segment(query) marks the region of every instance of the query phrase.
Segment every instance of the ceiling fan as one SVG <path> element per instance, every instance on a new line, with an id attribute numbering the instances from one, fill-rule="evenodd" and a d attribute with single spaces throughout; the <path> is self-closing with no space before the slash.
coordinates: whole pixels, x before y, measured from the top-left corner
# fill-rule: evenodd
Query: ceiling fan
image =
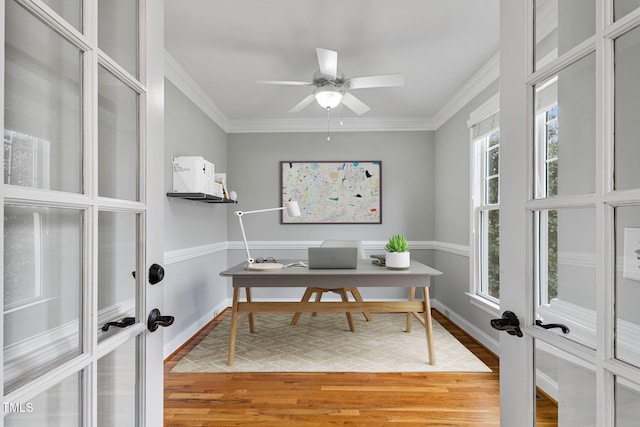
<path id="1" fill-rule="evenodd" d="M 349 78 L 345 78 L 343 73 L 337 67 L 338 52 L 321 48 L 316 48 L 319 70 L 314 73 L 311 82 L 298 81 L 258 80 L 254 83 L 265 84 L 300 86 L 315 86 L 313 93 L 304 98 L 289 111 L 293 113 L 301 111 L 315 100 L 324 108 L 328 110 L 336 107 L 341 103 L 358 115 L 365 114 L 370 108 L 349 91 L 356 89 L 402 86 L 404 85 L 404 78 L 402 73 Z"/>

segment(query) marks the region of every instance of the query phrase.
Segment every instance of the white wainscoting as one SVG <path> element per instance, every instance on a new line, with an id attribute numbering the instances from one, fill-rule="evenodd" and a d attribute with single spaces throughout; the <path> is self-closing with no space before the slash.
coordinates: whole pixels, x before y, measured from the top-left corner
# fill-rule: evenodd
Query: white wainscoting
<path id="1" fill-rule="evenodd" d="M 186 248 L 168 251 L 164 255 L 164 264 L 167 265 L 175 263 L 182 262 L 202 256 L 224 251 L 229 248 L 228 242 L 220 242 L 216 243 Z"/>
<path id="2" fill-rule="evenodd" d="M 243 241 L 229 241 L 173 250 L 165 252 L 164 263 L 169 264 L 186 261 L 190 259 L 230 249 L 237 250 L 244 250 L 244 245 Z M 295 250 L 302 250 L 312 247 L 320 246 L 323 241 L 248 241 L 250 249 Z M 433 241 L 409 241 L 410 248 L 417 250 L 435 250 L 460 256 L 469 257 L 469 246 Z M 365 250 L 383 250 L 387 241 L 363 241 L 363 246 Z"/>

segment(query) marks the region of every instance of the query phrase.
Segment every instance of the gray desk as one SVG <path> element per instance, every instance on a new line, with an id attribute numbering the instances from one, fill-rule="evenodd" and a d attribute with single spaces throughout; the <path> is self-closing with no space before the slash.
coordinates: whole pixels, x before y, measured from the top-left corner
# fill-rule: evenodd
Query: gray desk
<path id="1" fill-rule="evenodd" d="M 252 271 L 243 269 L 246 263 L 242 263 L 220 273 L 221 276 L 231 277 L 233 286 L 233 301 L 228 361 L 228 366 L 233 364 L 238 324 L 248 316 L 250 331 L 254 333 L 253 313 L 285 313 L 308 312 L 328 313 L 337 312 L 368 312 L 407 313 L 407 332 L 411 331 L 411 320 L 413 315 L 425 326 L 429 355 L 429 363 L 435 366 L 435 352 L 433 347 L 432 324 L 430 313 L 429 288 L 431 276 L 441 275 L 441 272 L 411 259 L 411 268 L 404 270 L 393 270 L 373 265 L 369 260 L 360 260 L 357 269 L 316 270 L 303 267 L 287 267 L 280 270 Z M 355 287 L 409 287 L 409 296 L 407 301 L 343 302 L 254 302 L 251 298 L 251 288 L 278 287 L 296 287 L 305 288 L 309 286 L 329 289 Z M 423 301 L 414 301 L 416 288 L 422 288 L 424 297 Z M 245 288 L 246 301 L 239 301 L 240 288 Z M 294 261 L 280 261 L 286 264 Z M 424 318 L 418 314 L 424 312 Z"/>

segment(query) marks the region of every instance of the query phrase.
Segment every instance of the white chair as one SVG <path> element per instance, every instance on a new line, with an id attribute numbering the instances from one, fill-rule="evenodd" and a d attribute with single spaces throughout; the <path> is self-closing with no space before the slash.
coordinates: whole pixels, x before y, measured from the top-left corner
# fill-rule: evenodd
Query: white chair
<path id="1" fill-rule="evenodd" d="M 362 297 L 357 287 L 341 288 L 330 289 L 313 287 L 308 287 L 302 297 L 301 302 L 308 302 L 315 293 L 315 302 L 320 302 L 323 294 L 327 292 L 331 292 L 339 294 L 344 302 L 349 301 L 348 293 L 350 292 L 357 302 L 363 302 Z M 367 258 L 362 245 L 362 242 L 358 240 L 326 240 L 320 245 L 323 247 L 358 247 L 358 258 L 363 260 Z M 348 322 L 351 332 L 355 332 L 355 324 L 350 312 L 345 312 Z M 292 319 L 290 325 L 296 325 L 302 313 L 297 311 Z M 363 312 L 364 317 L 368 321 L 373 320 L 368 312 Z M 318 315 L 314 312 L 312 316 Z"/>

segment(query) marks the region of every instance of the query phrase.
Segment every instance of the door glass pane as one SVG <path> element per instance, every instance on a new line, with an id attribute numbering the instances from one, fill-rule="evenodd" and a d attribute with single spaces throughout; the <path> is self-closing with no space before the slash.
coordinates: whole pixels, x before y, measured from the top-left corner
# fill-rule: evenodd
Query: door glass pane
<path id="1" fill-rule="evenodd" d="M 596 426 L 596 375 L 594 367 L 584 361 L 540 340 L 535 340 L 536 420 L 536 426 L 549 426 L 572 427 L 576 426 L 585 427 Z"/>
<path id="2" fill-rule="evenodd" d="M 538 69 L 560 56 L 595 34 L 595 16 L 596 0 L 535 0 L 534 49 L 535 69 Z"/>
<path id="3" fill-rule="evenodd" d="M 77 373 L 69 377 L 27 402 L 16 402 L 12 405 L 5 405 L 4 427 L 32 427 L 36 426 L 59 427 L 82 426 L 82 373 Z"/>
<path id="4" fill-rule="evenodd" d="M 639 7 L 640 7 L 640 0 L 614 0 L 614 20 L 618 20 L 625 16 L 625 15 Z"/>
<path id="5" fill-rule="evenodd" d="M 99 72 L 98 106 L 99 110 L 98 139 L 99 161 L 98 172 L 99 176 L 98 190 L 99 196 L 131 200 L 138 200 L 138 163 L 139 159 L 138 138 L 138 94 L 101 66 Z"/>
<path id="6" fill-rule="evenodd" d="M 596 216 L 595 208 L 580 209 L 546 210 L 537 212 L 537 260 L 538 306 L 536 312 L 537 318 L 545 324 L 556 323 L 566 325 L 571 331 L 565 335 L 560 328 L 550 329 L 558 334 L 592 348 L 596 345 L 595 331 L 596 327 L 596 268 L 595 263 L 596 251 L 595 238 Z"/>
<path id="7" fill-rule="evenodd" d="M 27 206 L 6 205 L 4 215 L 4 301 L 4 371 L 5 393 L 39 376 L 43 373 L 80 354 L 82 348 L 81 317 L 82 310 L 83 246 L 82 242 L 83 214 L 81 210 Z"/>
<path id="8" fill-rule="evenodd" d="M 82 13 L 81 4 L 81 0 L 42 0 L 44 2 L 63 18 L 77 29 L 81 31 L 81 17 Z"/>
<path id="9" fill-rule="evenodd" d="M 536 161 L 536 177 L 535 182 L 537 198 L 586 194 L 595 192 L 595 112 L 595 54 L 590 54 L 547 80 L 535 86 L 535 125 L 534 130 Z"/>
<path id="10" fill-rule="evenodd" d="M 137 368 L 136 337 L 102 358 L 98 362 L 98 426 L 110 427 L 115 426 L 121 427 L 136 426 L 137 391 L 139 386 L 137 382 L 138 375 Z"/>
<path id="11" fill-rule="evenodd" d="M 640 420 L 640 405 L 637 404 L 640 402 L 640 384 L 632 382 L 623 378 L 616 377 L 615 382 L 615 427 L 634 427 L 638 425 L 638 420 Z"/>
<path id="12" fill-rule="evenodd" d="M 98 218 L 99 235 L 98 240 L 98 313 L 99 341 L 118 332 L 121 328 L 111 325 L 106 332 L 101 329 L 108 322 L 121 322 L 126 318 L 135 318 L 136 306 L 136 280 L 133 273 L 136 271 L 138 230 L 137 225 L 138 215 L 130 213 L 100 212 Z"/>
<path id="13" fill-rule="evenodd" d="M 34 17 L 12 0 L 6 2 L 5 79 L 4 180 L 6 184 L 78 193 L 82 191 L 81 90 L 81 51 Z"/>
<path id="14" fill-rule="evenodd" d="M 614 173 L 615 189 L 619 190 L 640 188 L 640 169 L 637 165 L 637 161 L 640 157 L 640 143 L 638 143 L 638 117 L 640 117 L 640 75 L 637 71 L 640 67 L 640 28 L 636 28 L 615 40 L 615 124 Z"/>
<path id="15" fill-rule="evenodd" d="M 616 357 L 628 363 L 640 366 L 640 351 L 638 345 L 640 341 L 640 311 L 637 304 L 640 300 L 640 206 L 629 206 L 615 208 L 615 227 L 616 231 L 615 238 L 616 257 L 615 290 L 616 338 L 615 349 Z"/>
<path id="16" fill-rule="evenodd" d="M 134 76 L 137 76 L 138 68 L 138 0 L 98 0 L 98 44 L 100 49 L 106 53 L 125 69 Z"/>

